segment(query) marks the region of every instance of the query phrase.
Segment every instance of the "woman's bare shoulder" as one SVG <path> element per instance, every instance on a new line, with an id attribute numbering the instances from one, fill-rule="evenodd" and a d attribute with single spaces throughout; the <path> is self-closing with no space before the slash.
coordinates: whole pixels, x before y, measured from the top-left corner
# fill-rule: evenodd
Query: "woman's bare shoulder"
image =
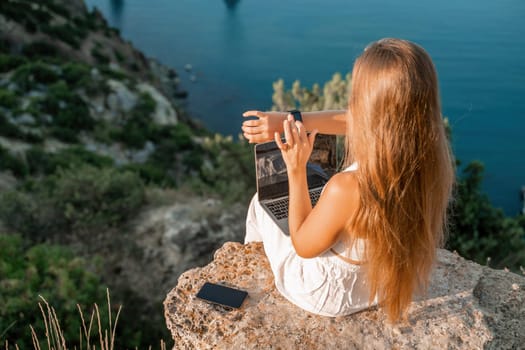
<path id="1" fill-rule="evenodd" d="M 356 176 L 354 172 L 347 171 L 349 172 L 340 172 L 333 175 L 328 182 L 326 186 L 325 191 L 333 192 L 334 195 L 340 194 L 348 196 L 358 194 L 358 184 Z"/>
<path id="2" fill-rule="evenodd" d="M 344 203 L 348 206 L 350 210 L 354 210 L 359 201 L 359 195 L 358 184 L 356 176 L 354 172 L 339 172 L 330 178 L 324 190 L 326 195 L 326 199 L 328 199 L 332 202 L 339 203 Z"/>

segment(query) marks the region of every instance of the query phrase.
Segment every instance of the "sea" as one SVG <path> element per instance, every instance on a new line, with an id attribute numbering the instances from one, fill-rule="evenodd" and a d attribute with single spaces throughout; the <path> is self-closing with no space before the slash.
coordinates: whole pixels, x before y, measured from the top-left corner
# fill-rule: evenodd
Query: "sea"
<path id="1" fill-rule="evenodd" d="M 242 112 L 249 109 L 268 110 L 272 104 L 273 82 L 282 77 L 288 89 L 296 79 L 307 87 L 330 80 L 334 72 L 349 73 L 355 59 L 370 42 L 386 37 L 396 37 L 411 40 L 423 46 L 432 57 L 438 71 L 443 113 L 450 121 L 454 154 L 464 165 L 477 159 L 485 165 L 483 189 L 495 206 L 503 208 L 507 215 L 517 215 L 522 209 L 521 189 L 525 184 L 525 0 L 397 0 L 370 0 L 366 1 L 336 0 L 86 0 L 89 9 L 96 7 L 105 15 L 110 25 L 119 29 L 123 37 L 146 54 L 175 69 L 179 75 L 182 88 L 189 93 L 186 106 L 192 117 L 198 119 L 213 131 L 236 137 L 241 133 Z"/>

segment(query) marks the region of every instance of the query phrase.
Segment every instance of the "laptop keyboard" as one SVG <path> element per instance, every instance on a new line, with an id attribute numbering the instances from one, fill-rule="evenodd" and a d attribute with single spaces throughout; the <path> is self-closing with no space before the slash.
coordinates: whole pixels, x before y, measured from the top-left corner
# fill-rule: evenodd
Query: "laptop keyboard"
<path id="1" fill-rule="evenodd" d="M 288 208 L 289 202 L 288 197 L 270 202 L 266 202 L 266 205 L 270 211 L 274 214 L 277 219 L 282 219 L 288 217 Z M 310 191 L 310 199 L 313 207 L 316 204 L 319 198 L 323 188 L 321 188 Z"/>

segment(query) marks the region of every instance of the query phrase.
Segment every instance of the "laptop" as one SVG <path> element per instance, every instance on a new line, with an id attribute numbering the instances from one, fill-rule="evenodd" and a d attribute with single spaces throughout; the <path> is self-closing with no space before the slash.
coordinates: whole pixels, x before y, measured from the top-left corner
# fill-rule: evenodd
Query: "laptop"
<path id="1" fill-rule="evenodd" d="M 255 145 L 255 158 L 258 200 L 264 209 L 285 234 L 289 235 L 288 216 L 288 201 L 289 193 L 288 178 L 285 164 L 280 151 L 275 141 L 271 141 Z M 318 135 L 311 155 L 307 167 L 307 179 L 312 207 L 317 203 L 322 190 L 329 179 L 335 172 L 337 167 L 336 154 L 336 141 L 335 136 L 322 135 Z"/>

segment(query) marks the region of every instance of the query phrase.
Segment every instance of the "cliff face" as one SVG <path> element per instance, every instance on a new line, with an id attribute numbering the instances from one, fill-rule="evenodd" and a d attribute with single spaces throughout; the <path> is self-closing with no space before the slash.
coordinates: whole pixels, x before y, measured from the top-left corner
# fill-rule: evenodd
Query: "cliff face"
<path id="1" fill-rule="evenodd" d="M 215 253 L 214 261 L 205 267 L 192 269 L 181 275 L 176 286 L 167 296 L 164 303 L 166 322 L 174 340 L 176 349 L 192 348 L 247 349 L 271 348 L 294 349 L 388 349 L 396 348 L 409 349 L 480 349 L 514 349 L 523 348 L 525 341 L 525 278 L 513 273 L 484 267 L 444 250 L 438 251 L 438 262 L 434 272 L 428 294 L 415 300 L 410 307 L 408 322 L 395 325 L 389 324 L 383 311 L 376 308 L 345 317 L 331 318 L 310 314 L 289 303 L 275 290 L 272 274 L 261 243 L 251 243 L 247 245 L 236 243 L 227 243 Z M 205 281 L 220 282 L 246 290 L 249 294 L 240 310 L 228 310 L 222 307 L 205 303 L 194 296 Z"/>
<path id="2" fill-rule="evenodd" d="M 98 10 L 88 11 L 83 0 L 61 0 L 37 2 L 32 3 L 24 1 L 3 0 L 0 6 L 0 46 L 4 46 L 11 54 L 23 54 L 27 56 L 34 57 L 43 55 L 63 58 L 92 65 L 113 63 L 118 65 L 120 69 L 146 80 L 150 72 L 149 64 L 145 56 L 128 42 L 122 39 L 116 29 L 110 28 L 106 20 Z"/>
<path id="3" fill-rule="evenodd" d="M 120 37 L 118 30 L 111 28 L 98 10 L 89 11 L 82 0 L 67 1 L 59 0 L 36 2 L 5 0 L 0 3 L 0 150 L 4 149 L 7 157 L 15 157 L 29 169 L 27 152 L 38 148 L 47 153 L 56 153 L 73 145 L 80 146 L 89 152 L 108 157 L 118 166 L 134 163 L 142 164 L 169 139 L 175 139 L 167 130 L 180 130 L 175 127 L 180 120 L 178 113 L 178 85 L 176 72 L 154 60 L 148 59 L 130 43 Z M 18 178 L 28 171 L 0 163 L 0 189 L 12 189 L 16 183 L 4 170 L 9 170 Z"/>

